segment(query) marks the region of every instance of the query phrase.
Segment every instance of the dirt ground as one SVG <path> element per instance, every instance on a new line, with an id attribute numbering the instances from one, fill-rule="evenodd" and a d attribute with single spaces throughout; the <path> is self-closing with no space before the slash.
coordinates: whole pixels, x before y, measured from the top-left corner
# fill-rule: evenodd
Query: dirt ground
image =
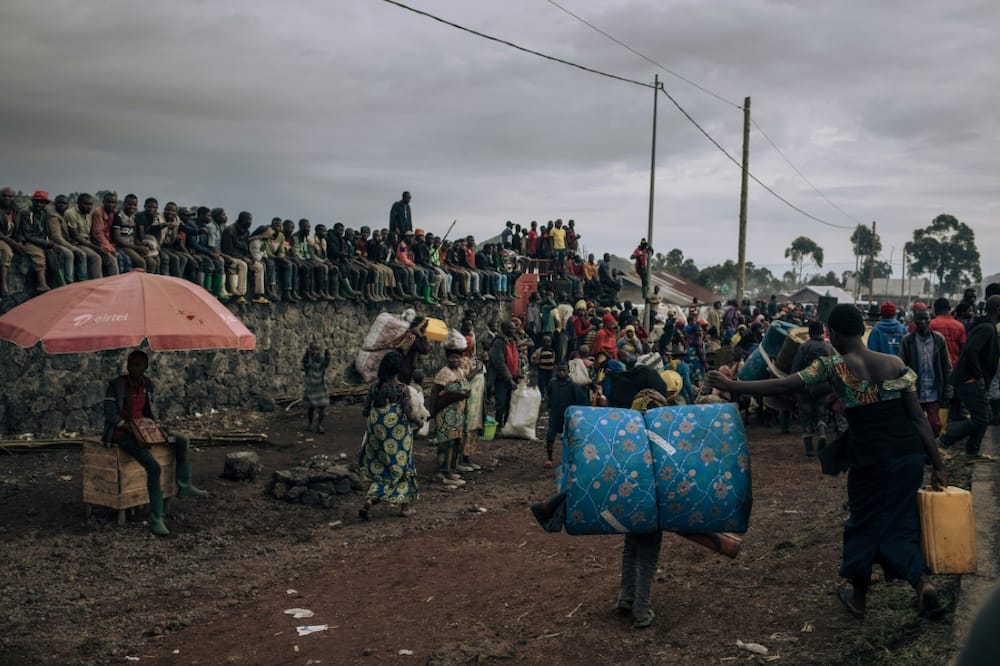
<path id="1" fill-rule="evenodd" d="M 360 496 L 347 496 L 334 510 L 290 504 L 267 497 L 262 490 L 272 471 L 319 454 L 354 456 L 362 425 L 359 405 L 341 404 L 332 409 L 324 436 L 304 432 L 301 413 L 221 415 L 187 425 L 193 431 L 221 425 L 268 433 L 269 445 L 256 447 L 265 470 L 254 484 L 218 479 L 226 453 L 252 447 L 220 446 L 194 450 L 195 482 L 212 493 L 211 499 L 173 501 L 167 521 L 172 536 L 159 539 L 148 534 L 141 512 L 120 528 L 109 510 L 85 519 L 78 449 L 0 456 L 0 543 L 0 663 L 110 664 L 135 661 L 169 664 L 319 664 L 392 663 L 709 664 L 743 662 L 799 664 L 943 664 L 952 652 L 950 618 L 932 623 L 916 618 L 908 586 L 882 583 L 873 588 L 867 621 L 851 620 L 835 597 L 846 480 L 821 475 L 816 460 L 803 457 L 798 435 L 778 435 L 778 427 L 749 426 L 755 506 L 741 554 L 733 561 L 673 535 L 666 536 L 652 599 L 657 619 L 651 628 L 637 632 L 612 610 L 617 592 L 621 537 L 576 537 L 547 534 L 533 520 L 528 505 L 554 491 L 553 472 L 542 468 L 544 443 L 508 440 L 483 443 L 477 459 L 486 469 L 468 474 L 466 487 L 450 492 L 432 481 L 433 447 L 418 440 L 416 457 L 422 484 L 416 515 L 405 519 L 378 508 L 370 524 L 357 519 Z M 950 607 L 958 592 L 958 577 L 935 577 Z M 737 647 L 737 640 L 765 645 L 766 657 Z M 298 637 L 296 626 L 326 624 L 327 630 Z M 294 607 L 312 610 L 314 617 L 296 620 L 283 612 Z"/>

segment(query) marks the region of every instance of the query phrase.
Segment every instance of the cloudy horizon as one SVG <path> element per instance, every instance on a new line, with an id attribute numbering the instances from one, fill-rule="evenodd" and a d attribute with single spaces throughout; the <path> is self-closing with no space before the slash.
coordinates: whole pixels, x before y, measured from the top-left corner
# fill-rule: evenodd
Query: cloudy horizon
<path id="1" fill-rule="evenodd" d="M 497 234 L 507 219 L 520 223 L 574 218 L 589 251 L 627 255 L 647 229 L 652 91 L 557 64 L 460 31 L 378 0 L 133 3 L 8 0 L 0 10 L 0 49 L 6 72 L 0 119 L 6 131 L 0 185 L 57 192 L 109 190 L 252 212 L 259 222 L 275 216 L 386 226 L 390 207 L 404 189 L 412 192 L 414 225 L 442 234 L 457 219 L 456 231 L 484 238 Z M 1000 156 L 988 148 L 997 134 L 996 42 L 991 28 L 1000 16 L 1000 6 L 987 1 L 800 4 L 743 0 L 721 3 L 563 0 L 558 3 L 647 56 L 737 105 L 751 95 L 754 120 L 833 206 L 801 179 L 756 129 L 751 132 L 750 171 L 805 212 L 847 229 L 831 228 L 802 216 L 750 183 L 747 259 L 780 275 L 790 267 L 783 251 L 797 235 L 809 236 L 826 251 L 822 270 L 807 264 L 806 273 L 854 269 L 849 236 L 856 224 L 875 221 L 898 278 L 902 245 L 941 212 L 954 215 L 974 229 L 984 276 L 1000 271 L 1000 235 L 991 234 L 1000 205 L 996 186 Z M 743 112 L 657 68 L 543 0 L 513 0 L 503 3 L 415 0 L 406 4 L 491 35 L 602 71 L 649 83 L 657 73 L 675 99 L 732 155 L 740 158 Z M 659 100 L 654 245 L 662 253 L 676 247 L 702 267 L 736 258 L 740 171 L 661 96 Z"/>

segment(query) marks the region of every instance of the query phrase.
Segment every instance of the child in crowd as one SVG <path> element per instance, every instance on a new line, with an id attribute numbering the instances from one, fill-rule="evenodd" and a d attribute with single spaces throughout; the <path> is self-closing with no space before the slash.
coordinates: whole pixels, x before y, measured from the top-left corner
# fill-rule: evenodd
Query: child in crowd
<path id="1" fill-rule="evenodd" d="M 313 422 L 316 415 L 315 430 L 318 433 L 324 433 L 323 422 L 325 414 L 325 409 L 330 403 L 329 393 L 325 380 L 325 375 L 330 362 L 330 353 L 328 349 L 321 357 L 319 345 L 311 342 L 304 355 L 302 361 L 302 366 L 304 377 L 304 390 L 302 403 L 307 409 L 307 416 L 308 422 L 306 430 L 312 432 L 314 428 Z"/>
<path id="2" fill-rule="evenodd" d="M 435 376 L 431 402 L 435 415 L 437 455 L 437 478 L 445 487 L 453 489 L 466 484 L 456 469 L 466 433 L 466 400 L 469 396 L 469 384 L 462 370 L 462 350 L 450 349 L 446 351 L 446 364 Z"/>
<path id="3" fill-rule="evenodd" d="M 549 418 L 546 439 L 546 461 L 544 466 L 548 469 L 553 467 L 554 442 L 557 436 L 561 434 L 565 425 L 565 410 L 571 406 L 588 406 L 590 402 L 585 387 L 576 384 L 570 380 L 568 364 L 561 361 L 555 368 L 555 377 L 550 380 L 546 390 Z"/>
<path id="4" fill-rule="evenodd" d="M 537 372 L 538 384 L 543 400 L 545 399 L 549 383 L 552 378 L 555 365 L 556 357 L 551 335 L 542 335 L 542 345 L 532 354 L 531 360 Z"/>

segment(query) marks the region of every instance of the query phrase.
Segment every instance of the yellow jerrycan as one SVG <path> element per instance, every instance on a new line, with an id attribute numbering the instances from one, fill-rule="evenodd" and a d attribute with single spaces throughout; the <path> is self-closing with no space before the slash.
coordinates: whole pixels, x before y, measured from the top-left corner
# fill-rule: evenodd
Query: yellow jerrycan
<path id="1" fill-rule="evenodd" d="M 932 574 L 961 574 L 974 573 L 976 569 L 975 525 L 973 515 L 972 495 L 969 491 L 953 486 L 949 486 L 941 491 L 934 491 L 929 486 L 919 490 L 917 496 L 921 527 L 921 549 Z"/>

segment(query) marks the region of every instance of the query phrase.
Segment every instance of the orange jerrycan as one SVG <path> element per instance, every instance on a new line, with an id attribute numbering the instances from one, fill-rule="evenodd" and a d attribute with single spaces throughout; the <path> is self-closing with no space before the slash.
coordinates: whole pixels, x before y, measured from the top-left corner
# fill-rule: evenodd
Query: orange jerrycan
<path id="1" fill-rule="evenodd" d="M 976 566 L 975 528 L 971 493 L 961 488 L 949 486 L 942 491 L 935 491 L 928 487 L 919 490 L 917 496 L 921 527 L 921 548 L 928 566 L 933 574 L 958 574 L 975 573 Z"/>

